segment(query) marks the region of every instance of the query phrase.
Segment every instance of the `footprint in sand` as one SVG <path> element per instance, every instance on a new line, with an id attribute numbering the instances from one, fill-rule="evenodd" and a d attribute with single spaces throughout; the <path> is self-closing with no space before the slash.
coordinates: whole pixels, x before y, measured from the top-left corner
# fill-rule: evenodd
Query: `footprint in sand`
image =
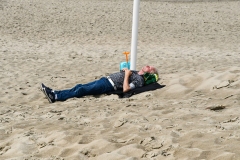
<path id="1" fill-rule="evenodd" d="M 87 144 L 93 141 L 94 140 L 94 136 L 88 135 L 86 135 L 82 137 L 81 140 L 79 140 L 78 144 Z"/>
<path id="2" fill-rule="evenodd" d="M 154 149 L 161 149 L 159 148 L 163 147 L 164 140 L 163 142 L 163 140 L 161 141 L 157 139 L 154 137 L 148 137 L 140 141 L 140 145 L 141 145 L 146 149 L 144 150 L 150 151 Z"/>
<path id="3" fill-rule="evenodd" d="M 124 118 L 117 120 L 114 125 L 115 129 L 116 128 L 123 126 L 124 124 L 128 122 L 128 120 Z"/>
<path id="4" fill-rule="evenodd" d="M 12 148 L 9 146 L 1 146 L 0 149 L 0 155 L 2 155 L 8 151 L 8 150 Z"/>

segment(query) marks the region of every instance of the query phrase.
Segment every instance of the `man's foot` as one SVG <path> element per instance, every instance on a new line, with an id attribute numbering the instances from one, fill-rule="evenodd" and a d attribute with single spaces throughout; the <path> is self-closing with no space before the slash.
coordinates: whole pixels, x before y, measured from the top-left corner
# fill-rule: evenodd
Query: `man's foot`
<path id="1" fill-rule="evenodd" d="M 46 86 L 42 83 L 40 87 L 40 88 L 47 98 L 50 103 L 54 103 L 56 100 L 55 99 L 55 95 L 52 89 Z"/>

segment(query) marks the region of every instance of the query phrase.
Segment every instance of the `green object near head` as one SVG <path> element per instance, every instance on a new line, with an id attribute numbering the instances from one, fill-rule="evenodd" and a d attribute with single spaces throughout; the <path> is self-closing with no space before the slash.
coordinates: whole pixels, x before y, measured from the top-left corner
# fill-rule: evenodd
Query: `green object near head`
<path id="1" fill-rule="evenodd" d="M 159 79 L 157 74 L 145 73 L 143 76 L 145 81 L 145 85 L 147 85 L 158 81 L 158 79 Z"/>

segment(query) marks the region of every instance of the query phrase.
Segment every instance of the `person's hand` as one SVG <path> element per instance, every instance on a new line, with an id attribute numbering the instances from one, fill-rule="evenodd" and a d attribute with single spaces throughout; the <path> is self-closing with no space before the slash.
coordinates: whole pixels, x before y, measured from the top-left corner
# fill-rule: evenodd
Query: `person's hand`
<path id="1" fill-rule="evenodd" d="M 122 71 L 128 70 L 128 68 L 123 68 Z"/>
<path id="2" fill-rule="evenodd" d="M 125 76 L 130 76 L 132 74 L 131 70 L 129 70 L 126 68 L 124 68 Z"/>

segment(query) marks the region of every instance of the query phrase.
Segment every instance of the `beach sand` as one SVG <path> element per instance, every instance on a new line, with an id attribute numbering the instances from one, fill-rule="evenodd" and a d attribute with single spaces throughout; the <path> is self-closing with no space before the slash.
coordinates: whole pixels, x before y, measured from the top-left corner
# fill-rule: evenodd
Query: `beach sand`
<path id="1" fill-rule="evenodd" d="M 148 64 L 158 67 L 160 79 L 158 83 L 166 86 L 160 89 L 135 95 L 129 98 L 120 99 L 117 95 L 88 96 L 50 104 L 43 94 L 39 89 L 41 82 L 55 89 L 63 89 L 70 88 L 79 83 L 86 83 L 118 71 L 120 62 L 125 61 L 125 57 L 122 53 L 131 49 L 131 34 L 133 1 L 123 0 L 49 0 L 34 1 L 28 0 L 14 1 L 0 0 L 0 144 L 0 159 L 38 159 L 123 160 L 152 159 L 185 160 L 189 159 L 240 160 L 240 154 L 240 55 L 240 1 L 188 2 L 140 1 L 138 45 L 137 60 L 137 68 Z"/>

